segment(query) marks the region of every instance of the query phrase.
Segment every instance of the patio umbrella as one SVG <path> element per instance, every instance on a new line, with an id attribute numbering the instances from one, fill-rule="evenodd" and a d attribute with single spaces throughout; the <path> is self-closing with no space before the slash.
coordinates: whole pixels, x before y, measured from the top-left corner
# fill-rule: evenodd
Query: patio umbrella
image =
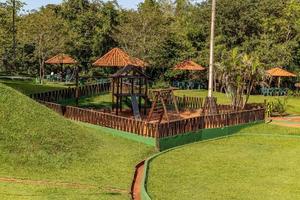
<path id="1" fill-rule="evenodd" d="M 278 77 L 278 89 L 280 86 L 281 78 L 284 77 L 296 77 L 296 75 L 283 69 L 279 67 L 274 67 L 276 68 L 273 68 L 269 70 L 266 71 L 268 75 L 272 76 L 273 77 Z"/>
<path id="2" fill-rule="evenodd" d="M 78 63 L 77 61 L 70 56 L 66 54 L 59 54 L 45 61 L 45 64 L 57 65 L 61 65 L 61 67 L 62 69 L 65 64 L 71 65 L 74 65 Z"/>
<path id="3" fill-rule="evenodd" d="M 189 71 L 204 71 L 205 69 L 204 67 L 196 63 L 191 60 L 186 60 L 176 65 L 173 69 L 174 70 Z"/>
<path id="4" fill-rule="evenodd" d="M 59 54 L 49 59 L 44 63 L 49 64 L 50 64 L 54 65 L 59 64 L 63 66 L 64 64 L 68 64 L 73 65 L 77 64 L 78 62 L 70 56 L 66 54 Z M 79 99 L 79 69 L 77 65 L 76 67 L 76 105 L 78 105 Z"/>
<path id="5" fill-rule="evenodd" d="M 138 67 L 142 67 L 142 68 L 147 66 L 147 63 L 137 58 L 131 56 L 124 52 L 122 49 L 118 48 L 114 48 L 97 60 L 92 64 L 95 67 L 125 67 L 129 65 Z"/>
<path id="6" fill-rule="evenodd" d="M 49 59 L 44 63 L 49 64 L 63 64 L 61 65 L 66 64 L 77 64 L 77 61 L 68 55 L 64 54 L 59 54 Z"/>
<path id="7" fill-rule="evenodd" d="M 205 70 L 205 68 L 198 64 L 190 60 L 185 60 L 187 61 L 184 61 L 178 64 L 174 67 L 174 70 L 180 70 L 195 71 L 201 71 Z"/>

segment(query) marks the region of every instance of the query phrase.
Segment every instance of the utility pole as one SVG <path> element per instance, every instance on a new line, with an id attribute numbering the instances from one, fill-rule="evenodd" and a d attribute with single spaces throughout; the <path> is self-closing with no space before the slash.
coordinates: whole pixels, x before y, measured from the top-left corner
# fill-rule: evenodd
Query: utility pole
<path id="1" fill-rule="evenodd" d="M 212 6 L 211 23 L 211 28 L 210 45 L 210 53 L 209 70 L 209 78 L 208 93 L 208 97 L 211 98 L 212 98 L 213 84 L 213 77 L 214 59 L 214 45 L 215 29 L 215 25 L 216 7 L 216 0 L 212 0 Z"/>
<path id="2" fill-rule="evenodd" d="M 12 68 L 15 69 L 16 69 L 16 1 L 14 0 L 12 0 L 13 10 L 13 14 L 12 18 L 13 28 L 12 27 L 13 31 L 13 61 Z"/>
<path id="3" fill-rule="evenodd" d="M 213 90 L 213 77 L 214 69 L 213 71 L 214 65 L 214 46 L 215 28 L 216 8 L 216 0 L 212 0 L 212 6 L 211 23 L 211 27 L 210 46 L 210 54 L 209 67 L 209 71 L 208 96 L 206 97 L 203 109 L 204 114 L 209 114 L 207 115 L 213 114 L 217 114 L 218 112 L 218 107 L 216 102 L 216 98 L 214 98 L 212 94 Z"/>

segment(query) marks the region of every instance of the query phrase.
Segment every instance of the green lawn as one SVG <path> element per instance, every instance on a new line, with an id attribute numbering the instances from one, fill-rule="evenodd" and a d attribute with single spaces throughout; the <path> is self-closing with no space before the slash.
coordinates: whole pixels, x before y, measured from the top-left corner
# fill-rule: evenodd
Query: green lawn
<path id="1" fill-rule="evenodd" d="M 90 108 L 88 107 L 97 108 L 111 108 L 111 93 L 103 93 L 103 94 L 91 97 L 82 97 L 79 102 L 79 106 L 85 108 Z M 290 114 L 300 114 L 300 97 L 289 97 L 288 99 L 287 112 Z M 200 97 L 204 98 L 208 95 L 206 90 L 179 90 L 175 92 L 175 95 L 180 96 L 184 96 Z M 283 99 L 285 97 L 267 97 L 259 95 L 252 95 L 251 97 L 250 95 L 249 103 L 263 103 L 265 99 L 268 101 L 273 101 L 277 98 Z M 218 103 L 223 104 L 229 104 L 232 102 L 231 101 L 230 97 L 225 94 L 221 93 L 214 93 L 214 96 L 218 98 Z M 66 101 L 59 102 L 66 105 L 75 105 L 75 100 L 69 100 L 67 101 Z"/>
<path id="2" fill-rule="evenodd" d="M 130 199 L 129 192 L 133 176 L 135 165 L 143 159 L 154 153 L 153 148 L 142 144 L 110 135 L 109 130 L 99 127 L 77 123 L 66 119 L 10 88 L 0 83 L 0 152 L 0 199 L 101 199 L 105 200 L 110 199 Z M 31 183 L 15 182 L 8 182 L 1 180 L 4 178 L 14 178 L 18 180 L 23 180 L 28 181 Z M 68 183 L 71 187 L 66 187 L 59 184 L 60 182 Z M 75 188 L 71 186 L 79 184 L 86 187 Z M 37 181 L 41 181 L 41 184 L 36 184 Z"/>
<path id="3" fill-rule="evenodd" d="M 300 114 L 300 97 L 289 97 L 288 99 L 287 112 L 290 114 Z M 187 96 L 200 97 L 205 98 L 207 95 L 207 91 L 205 90 L 179 90 L 175 92 L 176 95 L 181 96 Z M 284 97 L 265 96 L 259 95 L 251 95 L 249 99 L 249 103 L 263 103 L 265 99 L 268 101 L 273 101 L 277 98 L 283 99 Z M 215 91 L 214 96 L 217 97 L 217 102 L 221 104 L 230 104 L 231 102 L 230 96 L 228 96 L 225 94 L 217 92 L 216 93 Z"/>
<path id="4" fill-rule="evenodd" d="M 4 84 L 13 88 L 23 93 L 28 95 L 29 94 L 56 90 L 66 88 L 67 86 L 60 84 L 49 83 L 41 85 L 42 84 L 37 84 L 32 81 L 24 80 L 12 80 L 14 81 L 8 80 L 0 80 L 0 83 Z"/>
<path id="5" fill-rule="evenodd" d="M 42 85 L 33 83 L 32 81 L 24 81 L 12 80 L 14 81 L 6 80 L 0 80 L 0 83 L 2 83 L 13 88 L 26 94 L 30 94 L 55 90 L 66 88 L 65 84 L 50 83 Z M 80 99 L 79 106 L 84 108 L 88 108 L 90 107 L 98 109 L 107 108 L 111 108 L 112 104 L 111 93 L 104 93 L 99 95 L 91 97 L 83 97 Z M 289 97 L 288 99 L 287 112 L 290 114 L 300 114 L 300 97 Z M 174 93 L 179 96 L 186 96 L 201 97 L 205 98 L 207 95 L 207 90 L 179 90 Z M 249 103 L 263 103 L 265 99 L 268 101 L 274 101 L 277 97 L 267 97 L 259 95 L 252 95 L 249 100 Z M 223 104 L 230 104 L 231 102 L 230 97 L 225 94 L 216 92 L 215 91 L 214 96 L 218 98 L 218 103 Z M 65 105 L 75 105 L 75 100 L 69 100 L 60 102 Z M 281 99 L 284 97 L 279 97 Z M 124 105 L 125 107 L 128 105 Z"/>
<path id="6" fill-rule="evenodd" d="M 79 107 L 86 108 L 90 108 L 90 107 L 98 109 L 107 108 L 111 109 L 110 108 L 112 107 L 112 97 L 111 93 L 106 92 L 95 96 L 87 97 L 81 97 L 79 101 Z M 69 99 L 71 100 L 65 100 L 58 103 L 60 103 L 64 105 L 69 105 L 74 106 L 76 105 L 76 101 L 73 99 Z"/>
<path id="7" fill-rule="evenodd" d="M 196 143 L 188 145 L 169 152 L 154 159 L 150 166 L 148 186 L 148 192 L 153 199 L 175 200 L 176 199 L 184 200 L 193 199 L 250 199 L 262 199 L 266 200 L 270 199 L 300 199 L 300 184 L 299 180 L 300 174 L 300 159 L 299 155 L 300 151 L 300 133 L 299 129 L 285 128 L 273 125 L 262 124 L 254 126 L 241 130 L 238 135 L 217 140 Z"/>

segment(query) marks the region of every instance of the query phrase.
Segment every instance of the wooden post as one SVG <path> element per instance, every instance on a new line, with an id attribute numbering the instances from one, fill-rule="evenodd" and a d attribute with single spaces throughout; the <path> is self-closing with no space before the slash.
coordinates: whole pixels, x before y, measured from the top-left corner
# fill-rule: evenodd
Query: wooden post
<path id="1" fill-rule="evenodd" d="M 146 85 L 145 83 L 145 95 L 144 110 L 144 111 L 145 116 L 147 112 L 147 108 L 148 94 L 148 80 L 146 77 L 145 81 Z"/>
<path id="2" fill-rule="evenodd" d="M 115 93 L 114 95 L 115 91 L 115 80 L 113 77 L 112 82 L 112 89 L 111 87 L 112 93 L 112 111 L 114 111 L 115 107 Z"/>
<path id="3" fill-rule="evenodd" d="M 174 92 L 172 89 L 171 95 L 172 101 L 173 99 L 173 105 L 174 103 L 176 113 L 179 114 L 179 111 L 177 102 L 176 98 L 174 94 Z"/>
<path id="4" fill-rule="evenodd" d="M 119 113 L 119 95 L 120 93 L 119 88 L 120 90 L 119 83 L 119 77 L 117 80 L 117 92 L 116 99 L 117 97 L 116 108 L 116 115 L 120 114 Z"/>
<path id="5" fill-rule="evenodd" d="M 76 106 L 80 105 L 79 104 L 79 68 L 77 65 L 76 70 Z"/>
<path id="6" fill-rule="evenodd" d="M 142 101 L 142 80 L 143 79 L 139 78 L 139 109 L 141 112 L 142 105 L 141 107 Z"/>
<path id="7" fill-rule="evenodd" d="M 122 95 L 123 91 L 123 80 L 124 79 L 120 78 L 120 92 Z M 120 96 L 120 112 L 122 112 L 122 96 Z"/>

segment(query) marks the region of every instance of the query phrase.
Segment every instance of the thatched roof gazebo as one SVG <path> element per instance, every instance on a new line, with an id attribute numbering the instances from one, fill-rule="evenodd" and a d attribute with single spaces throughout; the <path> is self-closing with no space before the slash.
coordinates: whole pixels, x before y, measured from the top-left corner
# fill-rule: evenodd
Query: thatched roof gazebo
<path id="1" fill-rule="evenodd" d="M 296 77 L 296 75 L 281 68 L 277 67 L 276 67 L 274 68 L 273 68 L 269 70 L 267 70 L 267 74 L 268 74 L 273 77 Z"/>
<path id="2" fill-rule="evenodd" d="M 45 61 L 46 64 L 77 64 L 78 62 L 70 56 L 65 54 L 59 54 Z"/>
<path id="3" fill-rule="evenodd" d="M 205 69 L 204 67 L 196 63 L 191 60 L 188 60 L 184 61 L 178 64 L 174 67 L 174 70 L 180 70 L 195 71 L 204 71 Z"/>
<path id="4" fill-rule="evenodd" d="M 204 67 L 198 64 L 191 60 L 186 60 L 184 61 L 179 63 L 175 66 L 173 68 L 174 71 L 185 71 L 184 75 L 188 75 L 191 79 L 191 73 L 188 72 L 197 72 L 204 71 L 205 69 Z M 185 88 L 187 86 L 188 88 L 192 88 L 194 87 L 194 83 L 190 83 L 180 82 L 175 81 L 173 84 L 176 86 L 174 87 L 181 87 Z"/>
<path id="5" fill-rule="evenodd" d="M 75 59 L 70 56 L 66 54 L 59 54 L 51 58 L 44 62 L 47 64 L 56 65 L 61 65 L 63 69 L 63 65 L 67 64 L 70 65 L 78 65 L 76 64 L 78 63 Z M 78 66 L 76 66 L 75 72 L 76 84 L 76 105 L 78 105 L 80 93 L 79 95 L 79 70 Z"/>
<path id="6" fill-rule="evenodd" d="M 138 67 L 142 67 L 142 68 L 147 66 L 147 64 L 143 61 L 137 58 L 133 57 L 129 55 L 121 49 L 119 48 L 114 48 L 97 60 L 92 64 L 95 67 L 125 67 L 129 65 Z"/>
<path id="7" fill-rule="evenodd" d="M 276 68 L 273 68 L 269 70 L 266 71 L 267 74 L 272 77 L 278 77 L 278 88 L 280 87 L 281 77 L 296 77 L 296 75 L 283 69 L 279 67 L 274 67 Z"/>

